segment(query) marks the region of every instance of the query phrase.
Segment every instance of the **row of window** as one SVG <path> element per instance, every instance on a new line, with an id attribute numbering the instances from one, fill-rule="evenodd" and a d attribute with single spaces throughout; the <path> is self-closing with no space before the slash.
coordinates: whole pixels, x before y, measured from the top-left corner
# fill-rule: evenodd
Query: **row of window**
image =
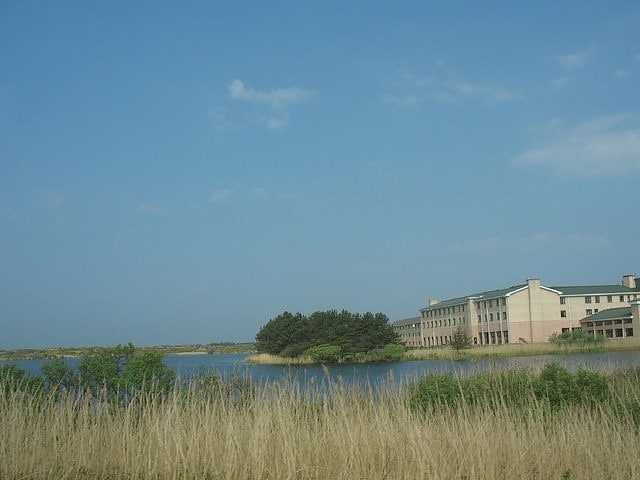
<path id="1" fill-rule="evenodd" d="M 500 297 L 502 298 L 491 299 L 487 301 L 481 301 L 483 302 L 478 301 L 474 303 L 476 303 L 476 309 L 479 310 L 482 308 L 484 309 L 488 308 L 492 308 L 494 305 L 494 299 L 495 301 L 495 305 L 496 307 L 501 306 L 506 306 L 506 297 Z"/>
<path id="2" fill-rule="evenodd" d="M 585 296 L 584 299 L 585 304 L 597 303 L 601 303 L 601 296 L 597 295 L 595 296 Z M 626 297 L 626 301 L 629 302 L 637 299 L 637 294 L 628 294 Z M 613 303 L 614 295 L 606 295 L 607 303 Z M 625 295 L 618 295 L 619 302 L 625 302 Z M 560 304 L 565 305 L 567 297 L 560 297 Z"/>
<path id="3" fill-rule="evenodd" d="M 456 326 L 456 318 L 447 318 L 449 319 L 444 319 L 429 321 L 423 324 L 423 328 L 433 328 L 451 326 Z M 462 325 L 466 323 L 465 317 L 458 317 L 458 325 Z"/>
<path id="4" fill-rule="evenodd" d="M 494 321 L 494 313 L 489 313 L 488 316 L 484 313 L 484 322 L 490 321 L 488 322 Z M 507 312 L 505 311 L 503 312 L 502 313 L 502 320 L 507 320 Z M 495 314 L 495 320 L 498 321 L 500 320 L 500 313 L 498 312 L 496 313 Z M 479 314 L 477 317 L 478 319 L 478 323 L 481 323 L 483 320 L 483 316 Z"/>
<path id="5" fill-rule="evenodd" d="M 444 307 L 426 311 L 425 314 L 426 317 L 433 317 L 452 314 L 453 313 L 465 313 L 465 305 L 463 304 L 451 307 Z"/>
<path id="6" fill-rule="evenodd" d="M 509 344 L 509 331 L 499 331 L 497 332 L 485 332 L 478 337 L 473 337 L 473 343 L 485 345 L 494 344 Z M 446 345 L 452 341 L 452 336 L 433 336 L 423 338 L 425 346 L 433 346 Z"/>

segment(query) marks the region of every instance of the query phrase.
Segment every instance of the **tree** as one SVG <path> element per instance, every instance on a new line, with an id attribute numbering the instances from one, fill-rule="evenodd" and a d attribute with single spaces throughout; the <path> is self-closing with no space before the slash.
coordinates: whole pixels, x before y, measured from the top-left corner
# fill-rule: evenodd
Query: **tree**
<path id="1" fill-rule="evenodd" d="M 381 313 L 374 314 L 369 312 L 362 314 L 345 311 L 330 310 L 313 312 L 308 318 L 299 313 L 293 315 L 288 312 L 284 312 L 264 325 L 256 336 L 256 345 L 258 352 L 270 353 L 275 355 L 296 357 L 311 348 L 323 345 L 329 345 L 341 347 L 341 354 L 348 355 L 367 352 L 376 349 L 380 349 L 389 344 L 400 343 L 399 337 L 389 323 L 387 316 Z"/>
<path id="2" fill-rule="evenodd" d="M 472 344 L 471 339 L 466 330 L 459 326 L 454 332 L 451 339 L 450 346 L 458 352 L 463 349 L 470 348 Z"/>
<path id="3" fill-rule="evenodd" d="M 124 346 L 119 345 L 114 348 L 107 348 L 84 357 L 78 367 L 80 385 L 96 394 L 106 393 L 107 395 L 122 398 L 134 393 L 142 391 L 167 391 L 172 385 L 176 374 L 163 363 L 163 355 L 158 352 L 146 352 L 136 356 L 134 345 L 130 343 Z"/>
<path id="4" fill-rule="evenodd" d="M 66 390 L 70 390 L 75 384 L 75 380 L 76 380 L 73 369 L 61 359 L 56 359 L 42 365 L 41 370 L 46 384 L 48 388 L 57 388 Z"/>

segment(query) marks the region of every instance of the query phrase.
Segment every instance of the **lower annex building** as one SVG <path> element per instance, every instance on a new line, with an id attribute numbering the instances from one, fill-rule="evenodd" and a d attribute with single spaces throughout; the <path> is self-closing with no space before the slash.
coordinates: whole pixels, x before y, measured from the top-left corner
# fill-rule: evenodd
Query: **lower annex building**
<path id="1" fill-rule="evenodd" d="M 485 345 L 515 343 L 538 343 L 547 342 L 552 334 L 580 329 L 613 338 L 625 338 L 640 334 L 640 279 L 633 275 L 624 275 L 621 285 L 555 286 L 545 286 L 537 279 L 528 279 L 526 283 L 498 290 L 487 291 L 441 301 L 429 300 L 428 305 L 420 310 L 420 316 L 392 322 L 393 327 L 407 346 L 422 347 L 449 344 L 456 329 L 463 328 L 475 344 Z"/>

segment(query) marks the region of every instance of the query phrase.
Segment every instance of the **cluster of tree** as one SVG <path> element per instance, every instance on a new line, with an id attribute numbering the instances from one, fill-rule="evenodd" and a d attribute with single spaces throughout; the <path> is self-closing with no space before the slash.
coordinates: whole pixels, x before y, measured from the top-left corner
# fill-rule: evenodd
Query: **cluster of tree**
<path id="1" fill-rule="evenodd" d="M 400 343 L 400 339 L 389 323 L 388 317 L 381 313 L 353 313 L 346 311 L 329 310 L 316 312 L 307 317 L 300 313 L 292 314 L 286 311 L 272 319 L 260 329 L 256 336 L 256 348 L 259 353 L 266 353 L 286 357 L 296 357 L 306 353 L 315 354 L 327 361 L 334 361 L 351 358 L 355 355 L 384 349 L 387 345 Z"/>

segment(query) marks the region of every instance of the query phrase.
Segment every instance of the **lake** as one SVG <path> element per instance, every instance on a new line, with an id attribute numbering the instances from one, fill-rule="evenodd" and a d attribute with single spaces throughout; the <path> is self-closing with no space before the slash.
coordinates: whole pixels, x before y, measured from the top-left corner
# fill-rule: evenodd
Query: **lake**
<path id="1" fill-rule="evenodd" d="M 166 355 L 165 363 L 175 371 L 180 378 L 187 379 L 200 373 L 215 373 L 224 377 L 238 375 L 249 378 L 262 385 L 287 379 L 296 381 L 302 386 L 312 382 L 317 384 L 326 381 L 328 372 L 330 379 L 348 384 L 366 384 L 374 386 L 393 380 L 397 384 L 405 384 L 430 373 L 451 373 L 463 375 L 491 370 L 510 368 L 527 368 L 538 369 L 550 362 L 556 362 L 573 372 L 581 368 L 601 370 L 610 370 L 640 365 L 640 352 L 605 352 L 558 355 L 546 355 L 504 358 L 491 358 L 459 361 L 433 360 L 356 364 L 342 364 L 328 365 L 325 369 L 319 365 L 284 366 L 280 365 L 259 365 L 247 363 L 247 354 Z M 47 360 L 28 360 L 0 361 L 0 366 L 11 362 L 33 374 L 40 374 L 40 368 Z M 78 367 L 79 357 L 65 360 L 71 367 Z"/>

